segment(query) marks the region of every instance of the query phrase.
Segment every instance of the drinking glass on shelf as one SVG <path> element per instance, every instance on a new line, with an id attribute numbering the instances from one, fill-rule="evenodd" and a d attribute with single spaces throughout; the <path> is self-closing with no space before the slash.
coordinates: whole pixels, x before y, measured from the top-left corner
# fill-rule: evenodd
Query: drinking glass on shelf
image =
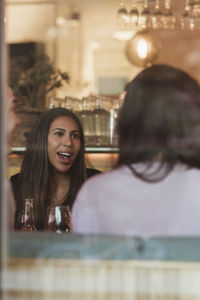
<path id="1" fill-rule="evenodd" d="M 48 210 L 47 220 L 45 228 L 46 231 L 54 232 L 59 233 L 68 233 L 72 231 L 71 220 L 71 213 L 68 205 L 60 205 L 60 206 L 50 207 Z"/>
<path id="2" fill-rule="evenodd" d="M 65 107 L 65 100 L 64 98 L 60 98 L 52 96 L 50 96 L 49 99 L 49 107 L 50 109 L 60 107 Z"/>
<path id="3" fill-rule="evenodd" d="M 69 96 L 66 96 L 65 99 L 65 109 L 66 107 L 69 111 L 70 110 L 77 115 L 78 115 L 81 110 L 82 106 L 82 101 L 80 99 Z"/>

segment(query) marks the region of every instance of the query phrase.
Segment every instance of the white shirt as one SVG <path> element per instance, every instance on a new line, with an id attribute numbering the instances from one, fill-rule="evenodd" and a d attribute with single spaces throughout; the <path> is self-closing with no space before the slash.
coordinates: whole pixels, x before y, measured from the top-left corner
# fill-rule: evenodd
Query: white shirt
<path id="1" fill-rule="evenodd" d="M 72 212 L 72 223 L 73 231 L 79 233 L 102 233 L 131 235 L 143 237 L 148 237 L 162 235 L 200 235 L 200 169 L 188 169 L 183 165 L 177 165 L 164 180 L 154 183 L 149 183 L 139 179 L 134 176 L 129 168 L 125 166 L 113 170 L 93 177 L 86 181 L 79 192 L 75 201 Z"/>

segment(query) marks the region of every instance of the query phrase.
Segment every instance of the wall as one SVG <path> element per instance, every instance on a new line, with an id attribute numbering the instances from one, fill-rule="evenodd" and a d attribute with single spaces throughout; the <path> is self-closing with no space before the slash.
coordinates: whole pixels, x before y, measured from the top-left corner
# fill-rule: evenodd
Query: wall
<path id="1" fill-rule="evenodd" d="M 59 68 L 70 73 L 71 77 L 71 81 L 70 85 L 59 91 L 58 96 L 70 95 L 76 97 L 81 97 L 89 94 L 98 92 L 98 79 L 106 77 L 113 78 L 122 78 L 126 77 L 128 80 L 135 76 L 141 69 L 131 64 L 127 59 L 124 50 L 127 42 L 117 40 L 112 37 L 113 33 L 117 28 L 116 13 L 119 7 L 119 1 L 113 0 L 108 1 L 106 0 L 90 0 L 40 1 L 7 1 L 6 13 L 7 17 L 7 42 L 37 41 L 45 43 L 47 52 Z M 200 42 L 198 38 L 199 33 L 191 32 L 182 32 L 180 28 L 173 31 L 153 31 L 152 34 L 156 37 L 159 48 L 159 54 L 156 62 L 162 62 L 171 64 L 182 68 L 200 80 L 200 67 L 199 60 Z M 184 7 L 184 1 L 178 0 L 172 2 L 172 7 L 176 14 L 181 17 Z M 71 16 L 74 12 L 79 14 L 75 21 Z M 127 7 L 131 8 L 131 0 L 126 0 Z"/>

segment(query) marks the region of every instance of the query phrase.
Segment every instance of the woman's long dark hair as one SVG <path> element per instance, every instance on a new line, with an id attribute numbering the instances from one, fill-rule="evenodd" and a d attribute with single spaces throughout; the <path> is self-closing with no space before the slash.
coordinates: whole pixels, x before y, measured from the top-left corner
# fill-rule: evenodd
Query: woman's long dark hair
<path id="1" fill-rule="evenodd" d="M 21 220 L 22 211 L 24 206 L 24 198 L 34 198 L 34 210 L 36 226 L 38 230 L 42 230 L 44 226 L 44 222 L 46 215 L 47 206 L 49 205 L 50 181 L 50 177 L 52 169 L 48 159 L 48 151 L 47 149 L 49 129 L 52 122 L 58 117 L 65 116 L 74 120 L 78 126 L 80 135 L 80 140 L 81 144 L 79 154 L 68 172 L 70 179 L 70 185 L 66 200 L 66 204 L 72 207 L 76 194 L 86 177 L 85 170 L 85 145 L 83 129 L 82 125 L 78 117 L 70 111 L 64 108 L 55 108 L 46 111 L 36 122 L 32 129 L 28 139 L 27 149 L 23 161 L 20 175 L 21 189 L 17 200 L 16 223 L 17 230 Z"/>
<path id="2" fill-rule="evenodd" d="M 147 181 L 158 181 L 165 177 L 175 164 L 179 162 L 194 167 L 200 168 L 200 88 L 198 82 L 191 77 L 184 71 L 168 65 L 159 64 L 145 69 L 128 84 L 125 100 L 119 115 L 118 126 L 119 142 L 120 154 L 117 166 L 124 164 L 129 166 L 135 175 Z M 144 162 L 150 167 L 142 172 L 137 172 L 132 163 Z M 153 172 L 148 173 L 151 168 L 154 161 L 158 161 L 158 169 Z M 159 175 L 164 166 L 167 171 Z"/>

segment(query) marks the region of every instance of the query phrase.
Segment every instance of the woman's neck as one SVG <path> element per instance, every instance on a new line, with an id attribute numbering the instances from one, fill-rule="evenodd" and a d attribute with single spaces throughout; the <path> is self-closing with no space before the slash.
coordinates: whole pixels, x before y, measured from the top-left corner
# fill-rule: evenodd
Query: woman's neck
<path id="1" fill-rule="evenodd" d="M 50 200 L 51 206 L 54 206 L 61 205 L 66 198 L 66 196 L 69 190 L 70 182 L 69 174 L 65 173 L 54 172 L 51 178 L 50 183 Z"/>

